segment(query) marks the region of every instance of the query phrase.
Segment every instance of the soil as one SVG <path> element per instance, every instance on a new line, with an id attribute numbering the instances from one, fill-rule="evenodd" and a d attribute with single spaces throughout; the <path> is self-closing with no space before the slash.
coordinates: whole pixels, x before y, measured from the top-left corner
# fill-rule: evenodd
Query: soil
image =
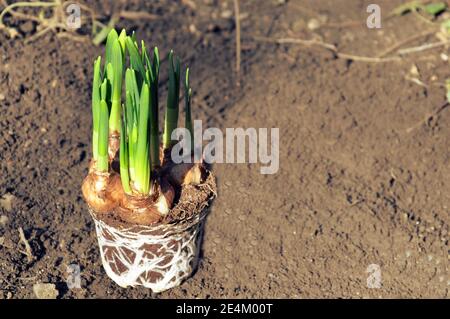
<path id="1" fill-rule="evenodd" d="M 442 86 L 448 76 L 448 50 L 442 47 L 404 56 L 400 61 L 381 63 L 358 62 L 339 58 L 326 49 L 295 44 L 274 44 L 254 37 L 319 39 L 336 45 L 342 52 L 373 57 L 397 43 L 431 27 L 411 14 L 384 20 L 382 29 L 368 29 L 366 25 L 368 0 L 241 1 L 242 65 L 239 79 L 234 73 L 235 53 L 235 30 L 232 1 L 197 0 L 162 1 L 129 1 L 126 10 L 140 10 L 159 15 L 155 20 L 121 20 L 116 28 L 136 29 L 139 38 L 158 45 L 164 56 L 172 47 L 191 68 L 194 118 L 203 120 L 204 127 L 280 128 L 280 170 L 274 175 L 260 175 L 259 164 L 217 164 L 212 168 L 217 178 L 218 194 L 207 220 L 201 262 L 195 275 L 179 287 L 157 295 L 143 288 L 121 289 L 107 277 L 101 266 L 93 222 L 81 195 L 80 186 L 89 168 L 91 127 L 90 96 L 93 60 L 104 50 L 88 42 L 79 42 L 49 34 L 27 45 L 23 41 L 37 31 L 34 24 L 6 18 L 5 23 L 17 27 L 20 35 L 13 40 L 0 30 L 0 298 L 34 298 L 33 285 L 40 282 L 55 284 L 61 298 L 279 298 L 332 297 L 355 298 L 429 297 L 450 298 L 449 264 L 450 110 L 447 106 L 437 113 L 445 101 L 445 90 Z M 69 289 L 66 283 L 71 263 L 81 267 L 81 289 Z M 111 13 L 112 1 L 86 1 L 88 5 L 105 16 Z M 380 289 L 370 289 L 367 284 L 375 273 L 378 269 L 382 279 Z M 381 1 L 382 14 L 386 14 L 403 1 Z M 437 41 L 434 34 L 411 42 L 408 46 Z M 311 30 L 316 21 L 328 20 L 329 25 Z M 28 254 L 18 228 L 23 230 L 30 247 Z M 165 101 L 165 88 L 161 88 L 161 101 Z"/>

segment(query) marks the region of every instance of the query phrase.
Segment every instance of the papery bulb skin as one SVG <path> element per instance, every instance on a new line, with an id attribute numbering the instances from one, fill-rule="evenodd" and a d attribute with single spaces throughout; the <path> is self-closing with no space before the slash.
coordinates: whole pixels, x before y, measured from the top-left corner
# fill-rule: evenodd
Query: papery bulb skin
<path id="1" fill-rule="evenodd" d="M 95 171 L 88 174 L 88 175 L 84 180 L 82 186 L 82 192 L 85 200 L 90 207 L 97 213 L 105 213 L 112 212 L 118 205 L 118 198 L 122 196 L 118 195 L 121 192 L 116 181 L 118 176 L 114 173 L 100 173 Z"/>
<path id="2" fill-rule="evenodd" d="M 108 143 L 108 150 L 109 162 L 112 163 L 120 147 L 120 136 L 119 132 L 113 132 L 109 134 Z"/>
<path id="3" fill-rule="evenodd" d="M 156 186 L 156 188 L 152 195 L 146 196 L 135 194 L 125 194 L 119 204 L 117 211 L 118 216 L 124 221 L 132 224 L 147 225 L 152 225 L 157 223 L 162 220 L 162 218 L 168 214 L 172 206 L 175 195 L 175 192 L 172 186 L 166 181 L 163 178 Z"/>

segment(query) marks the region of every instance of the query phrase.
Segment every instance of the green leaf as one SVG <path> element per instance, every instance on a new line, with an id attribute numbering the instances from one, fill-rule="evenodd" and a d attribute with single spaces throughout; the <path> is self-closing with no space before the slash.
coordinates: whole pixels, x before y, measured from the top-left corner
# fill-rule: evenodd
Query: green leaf
<path id="1" fill-rule="evenodd" d="M 137 47 L 133 41 L 131 37 L 128 36 L 126 41 L 126 46 L 129 53 L 131 67 L 140 74 L 141 78 L 144 79 L 145 77 L 145 69 L 140 55 Z"/>
<path id="2" fill-rule="evenodd" d="M 436 3 L 431 3 L 424 6 L 424 10 L 429 14 L 435 16 L 445 11 L 447 7 L 447 4 L 443 2 L 440 2 Z"/>
<path id="3" fill-rule="evenodd" d="M 93 157 L 95 161 L 97 160 L 98 142 L 98 125 L 100 102 L 100 89 L 101 73 L 100 69 L 101 63 L 101 57 L 99 56 L 96 60 L 94 64 L 94 71 L 93 69 L 94 74 L 92 88 L 92 106 L 93 128 L 92 144 L 93 150 Z"/>
<path id="4" fill-rule="evenodd" d="M 108 107 L 105 100 L 101 100 L 100 104 L 99 115 L 99 124 L 98 147 L 98 159 L 96 165 L 97 171 L 102 172 L 108 172 L 108 162 L 109 158 L 108 153 L 108 139 L 109 135 L 108 120 L 109 120 Z"/>
<path id="5" fill-rule="evenodd" d="M 155 79 L 158 80 L 160 67 L 160 61 L 159 52 L 157 47 L 154 47 L 153 66 L 153 74 L 155 75 Z"/>
<path id="6" fill-rule="evenodd" d="M 136 79 L 135 72 L 133 69 L 127 69 L 125 78 L 126 84 L 125 82 L 126 90 L 130 92 L 134 107 L 134 114 L 138 114 L 139 112 L 139 107 L 140 95 Z"/>
<path id="7" fill-rule="evenodd" d="M 135 182 L 137 190 L 146 195 L 150 192 L 150 171 L 149 148 L 148 130 L 149 116 L 149 112 L 150 96 L 148 84 L 144 84 L 142 88 L 140 103 L 140 108 L 138 130 L 138 136 L 136 153 L 135 164 L 136 182 Z"/>
<path id="8" fill-rule="evenodd" d="M 120 160 L 120 174 L 122 185 L 124 190 L 126 194 L 131 194 L 132 192 L 130 185 L 129 166 L 129 157 L 127 143 L 127 136 L 124 122 L 122 122 L 120 132 L 120 156 L 119 154 Z"/>
<path id="9" fill-rule="evenodd" d="M 125 57 L 126 49 L 126 37 L 127 37 L 125 29 L 122 29 L 122 30 L 118 38 L 119 42 L 121 46 L 122 52 L 122 56 Z"/>
<path id="10" fill-rule="evenodd" d="M 118 37 L 118 35 L 115 29 L 111 29 L 111 30 L 108 34 L 105 51 L 105 66 L 106 68 L 109 62 L 110 64 L 112 57 L 112 48 L 113 44 L 117 41 Z"/>
<path id="11" fill-rule="evenodd" d="M 118 40 L 114 42 L 112 46 L 112 50 L 111 61 L 114 72 L 113 77 L 113 100 L 120 100 L 121 96 L 122 88 L 122 82 L 123 66 L 122 53 L 120 43 Z"/>
<path id="12" fill-rule="evenodd" d="M 192 91 L 190 87 L 189 80 L 189 68 L 187 68 L 186 71 L 185 79 L 184 83 L 185 97 L 185 117 L 186 115 L 185 122 L 185 128 L 188 129 L 191 135 L 191 149 L 193 146 L 193 136 L 194 138 L 193 132 L 193 128 L 191 112 L 191 101 Z"/>
<path id="13" fill-rule="evenodd" d="M 146 67 L 147 81 L 147 83 L 153 83 L 155 79 L 153 72 L 152 64 L 151 64 L 146 47 L 144 41 L 141 41 L 142 62 Z"/>
<path id="14" fill-rule="evenodd" d="M 101 99 L 106 101 L 110 101 L 111 97 L 111 86 L 110 81 L 106 78 L 105 78 L 100 88 L 100 97 Z"/>
<path id="15" fill-rule="evenodd" d="M 179 59 L 176 66 L 174 66 L 173 61 L 173 51 L 171 50 L 169 54 L 169 84 L 167 101 L 165 117 L 165 123 L 163 139 L 163 145 L 165 149 L 169 148 L 172 144 L 171 137 L 172 131 L 177 128 L 178 118 L 179 86 L 179 75 L 177 74 L 177 70 L 179 73 Z"/>
<path id="16" fill-rule="evenodd" d="M 111 62 L 113 69 L 112 96 L 111 105 L 110 124 L 109 128 L 111 132 L 120 132 L 120 118 L 121 104 L 122 82 L 123 66 L 122 51 L 119 40 L 113 42 L 111 49 Z"/>
<path id="17" fill-rule="evenodd" d="M 114 68 L 111 62 L 109 62 L 106 66 L 106 77 L 108 80 L 108 84 L 112 86 L 114 81 Z M 110 102 L 111 102 L 111 99 L 105 101 Z"/>

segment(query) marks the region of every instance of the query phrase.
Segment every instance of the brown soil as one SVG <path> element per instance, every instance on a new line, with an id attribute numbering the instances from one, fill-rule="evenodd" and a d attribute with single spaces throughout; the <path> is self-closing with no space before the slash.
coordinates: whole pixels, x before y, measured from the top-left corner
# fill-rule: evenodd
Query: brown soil
<path id="1" fill-rule="evenodd" d="M 358 23 L 336 27 L 336 23 L 366 20 L 368 0 L 241 1 L 242 52 L 241 87 L 235 87 L 234 64 L 234 26 L 231 1 L 197 0 L 189 1 L 130 2 L 128 10 L 142 10 L 159 15 L 156 21 L 123 21 L 117 27 L 137 30 L 140 38 L 158 45 L 164 56 L 172 47 L 191 68 L 191 80 L 194 91 L 193 114 L 206 125 L 218 127 L 280 127 L 280 171 L 274 175 L 260 175 L 258 165 L 216 164 L 213 169 L 217 176 L 218 194 L 207 221 L 201 261 L 196 275 L 179 287 L 154 297 L 146 288 L 121 289 L 106 276 L 101 266 L 93 223 L 81 195 L 80 185 L 87 172 L 90 155 L 90 87 L 93 59 L 104 50 L 91 44 L 56 38 L 52 33 L 26 46 L 23 39 L 35 32 L 33 23 L 6 22 L 19 27 L 19 38 L 12 40 L 0 31 L 0 298 L 34 298 L 33 283 L 54 282 L 61 298 L 119 298 L 322 297 L 449 297 L 449 254 L 450 122 L 449 107 L 430 117 L 445 101 L 445 91 L 440 85 L 448 76 L 448 63 L 439 56 L 448 49 L 441 48 L 406 56 L 399 62 L 379 63 L 353 62 L 338 58 L 322 48 L 255 41 L 254 36 L 272 37 L 319 38 L 336 45 L 345 53 L 373 56 L 405 38 L 424 31 L 429 26 L 411 15 L 385 20 L 381 30 L 371 30 Z M 65 281 L 70 263 L 81 266 L 82 289 L 68 289 Z M 382 289 L 367 289 L 367 269 L 370 264 L 380 265 Z M 308 21 L 318 15 L 325 17 L 335 26 L 308 30 Z M 87 1 L 98 12 L 109 15 L 111 6 L 109 1 Z M 405 79 L 414 64 L 425 87 Z M 380 1 L 384 14 L 403 1 Z M 21 226 L 34 256 L 28 256 L 18 230 Z M 437 41 L 434 35 L 409 44 Z M 184 3 L 195 3 L 195 8 Z"/>

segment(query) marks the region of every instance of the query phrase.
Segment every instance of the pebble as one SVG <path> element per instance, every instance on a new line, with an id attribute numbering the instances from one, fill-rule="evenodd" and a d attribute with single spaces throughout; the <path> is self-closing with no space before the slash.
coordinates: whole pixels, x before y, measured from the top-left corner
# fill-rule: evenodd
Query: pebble
<path id="1" fill-rule="evenodd" d="M 0 218 L 0 226 L 4 226 L 8 223 L 9 219 L 6 215 L 1 215 Z"/>
<path id="2" fill-rule="evenodd" d="M 34 27 L 33 23 L 30 21 L 28 21 L 20 25 L 20 27 L 19 27 L 21 31 L 25 33 L 29 33 L 33 31 Z"/>
<path id="3" fill-rule="evenodd" d="M 221 17 L 225 19 L 228 19 L 232 17 L 233 16 L 233 12 L 230 10 L 225 10 L 221 12 Z"/>
<path id="4" fill-rule="evenodd" d="M 48 283 L 37 283 L 33 285 L 33 291 L 38 299 L 55 299 L 57 298 L 59 293 L 54 284 Z"/>
<path id="5" fill-rule="evenodd" d="M 11 212 L 12 211 L 13 203 L 15 196 L 9 193 L 5 193 L 0 199 L 0 206 L 4 208 L 7 212 Z"/>
<path id="6" fill-rule="evenodd" d="M 0 93 L 0 101 L 3 101 L 5 99 L 5 95 Z"/>
<path id="7" fill-rule="evenodd" d="M 189 32 L 193 34 L 197 33 L 197 29 L 195 25 L 194 24 L 190 24 L 189 27 Z"/>
<path id="8" fill-rule="evenodd" d="M 312 18 L 314 19 L 310 19 L 307 24 L 308 29 L 312 30 L 316 30 L 316 29 L 320 28 L 321 24 L 319 20 Z"/>

